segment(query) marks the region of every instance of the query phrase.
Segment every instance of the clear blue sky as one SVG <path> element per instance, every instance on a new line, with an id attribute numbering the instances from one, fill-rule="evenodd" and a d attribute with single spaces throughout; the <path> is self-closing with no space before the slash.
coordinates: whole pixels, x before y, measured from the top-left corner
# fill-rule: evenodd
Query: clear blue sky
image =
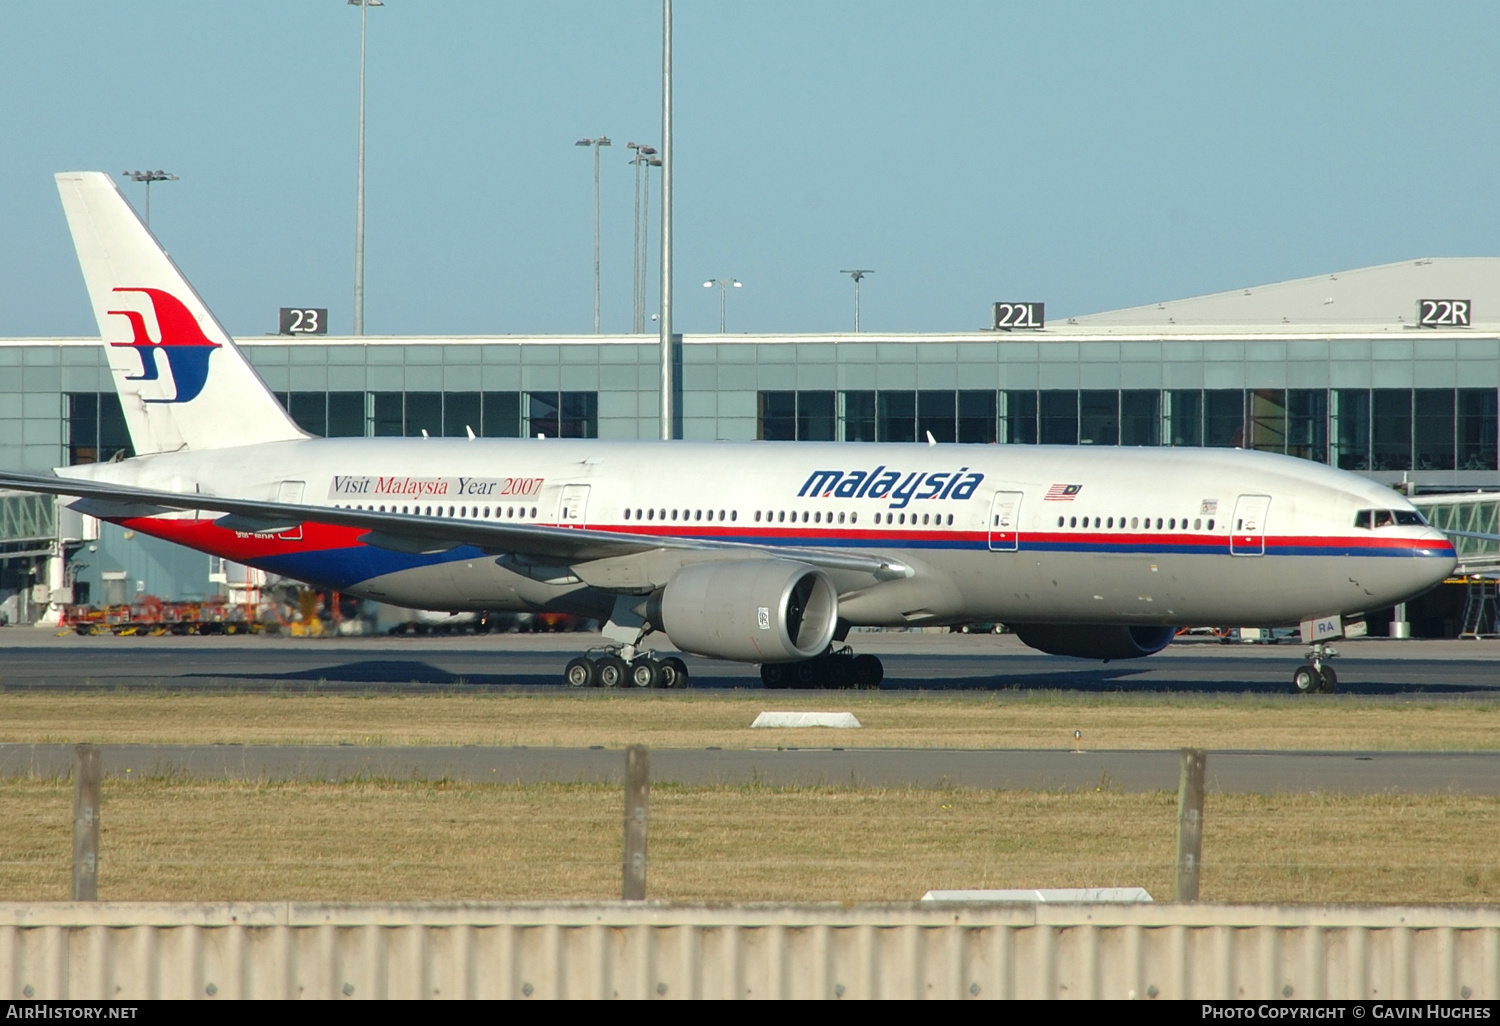
<path id="1" fill-rule="evenodd" d="M 866 331 L 963 331 L 983 327 L 994 299 L 1045 299 L 1050 316 L 1089 312 L 1418 256 L 1495 255 L 1500 231 L 1496 106 L 1500 99 L 1500 5 L 1492 3 L 1036 3 L 813 0 L 735 4 L 679 1 L 676 21 L 678 330 L 716 330 L 717 301 L 704 279 L 735 276 L 746 286 L 730 297 L 730 331 L 844 331 L 852 320 L 852 287 L 839 268 L 875 268 L 863 291 Z M 335 333 L 351 327 L 358 11 L 339 0 L 46 3 L 0 0 L 0 336 L 95 333 L 50 175 L 57 170 L 165 168 L 182 179 L 153 189 L 153 228 L 233 334 L 273 332 L 279 305 L 329 306 Z M 542 3 L 394 0 L 369 14 L 367 333 L 583 332 L 591 329 L 591 160 L 576 138 L 607 133 L 617 144 L 604 152 L 603 330 L 629 329 L 632 177 L 625 141 L 659 141 L 660 4 L 649 0 Z"/>

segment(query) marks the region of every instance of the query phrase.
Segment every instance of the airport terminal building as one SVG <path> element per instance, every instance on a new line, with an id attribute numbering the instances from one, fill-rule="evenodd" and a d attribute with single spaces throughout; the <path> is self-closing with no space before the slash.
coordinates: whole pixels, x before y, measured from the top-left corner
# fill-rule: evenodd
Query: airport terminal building
<path id="1" fill-rule="evenodd" d="M 1500 257 L 1416 260 L 1016 328 L 958 334 L 686 335 L 675 348 L 677 436 L 695 440 L 955 441 L 964 443 L 1247 447 L 1324 462 L 1420 493 L 1500 492 Z M 304 429 L 322 435 L 530 436 L 647 439 L 659 437 L 659 349 L 655 337 L 585 335 L 457 337 L 264 337 L 239 339 L 250 361 Z M 184 599 L 216 591 L 224 576 L 208 557 L 57 510 L 49 497 L 0 497 L 0 614 L 17 623 L 34 619 L 67 588 L 80 603 L 140 593 Z M 102 345 L 95 339 L 0 339 L 0 466 L 34 472 L 130 451 Z M 1494 531 L 1494 503 L 1469 495 L 1461 512 L 1469 529 Z"/>

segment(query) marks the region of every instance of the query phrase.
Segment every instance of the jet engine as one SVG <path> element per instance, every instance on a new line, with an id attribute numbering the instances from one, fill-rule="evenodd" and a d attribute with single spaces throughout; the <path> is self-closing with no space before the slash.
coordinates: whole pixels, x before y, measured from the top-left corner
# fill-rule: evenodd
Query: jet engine
<path id="1" fill-rule="evenodd" d="M 1011 629 L 1026 646 L 1049 654 L 1103 660 L 1138 658 L 1154 654 L 1166 647 L 1175 635 L 1177 628 L 1170 626 L 1145 626 L 1078 624 L 1012 624 Z"/>
<path id="2" fill-rule="evenodd" d="M 681 649 L 701 655 L 750 662 L 772 663 L 808 659 L 825 652 L 836 629 L 838 594 L 830 578 L 819 568 L 790 560 L 748 559 L 690 564 L 677 572 L 653 601 L 648 616 Z"/>

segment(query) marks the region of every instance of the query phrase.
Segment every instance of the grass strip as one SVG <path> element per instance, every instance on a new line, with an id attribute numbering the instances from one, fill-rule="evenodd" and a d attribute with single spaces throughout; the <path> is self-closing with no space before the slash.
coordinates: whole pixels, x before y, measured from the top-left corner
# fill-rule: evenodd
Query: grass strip
<path id="1" fill-rule="evenodd" d="M 104 783 L 99 896 L 112 900 L 492 900 L 609 899 L 619 895 L 622 797 L 619 787 L 580 784 L 502 785 L 368 781 L 341 784 L 189 781 L 149 778 Z M 649 894 L 679 900 L 897 900 L 918 898 L 927 888 L 1143 886 L 1160 899 L 1170 897 L 1176 811 L 1174 794 L 1124 794 L 1100 789 L 1062 792 L 1004 792 L 965 790 L 657 786 L 651 793 Z M 1492 858 L 1500 829 L 1500 799 L 1468 796 L 1212 795 L 1205 812 L 1204 900 L 1328 902 L 1493 902 L 1500 898 L 1500 868 Z M 0 781 L 0 900 L 60 900 L 68 897 L 72 791 L 68 781 Z"/>

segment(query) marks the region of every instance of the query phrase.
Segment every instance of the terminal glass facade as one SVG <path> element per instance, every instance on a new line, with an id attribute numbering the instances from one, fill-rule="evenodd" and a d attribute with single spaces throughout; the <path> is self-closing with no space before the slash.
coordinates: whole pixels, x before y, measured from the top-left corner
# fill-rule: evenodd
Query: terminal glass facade
<path id="1" fill-rule="evenodd" d="M 906 391 L 800 392 L 791 390 L 759 392 L 759 438 L 769 440 L 922 441 L 999 442 L 1025 444 L 1240 447 L 1291 455 L 1356 471 L 1497 470 L 1497 391 L 1493 389 L 1315 389 Z"/>

